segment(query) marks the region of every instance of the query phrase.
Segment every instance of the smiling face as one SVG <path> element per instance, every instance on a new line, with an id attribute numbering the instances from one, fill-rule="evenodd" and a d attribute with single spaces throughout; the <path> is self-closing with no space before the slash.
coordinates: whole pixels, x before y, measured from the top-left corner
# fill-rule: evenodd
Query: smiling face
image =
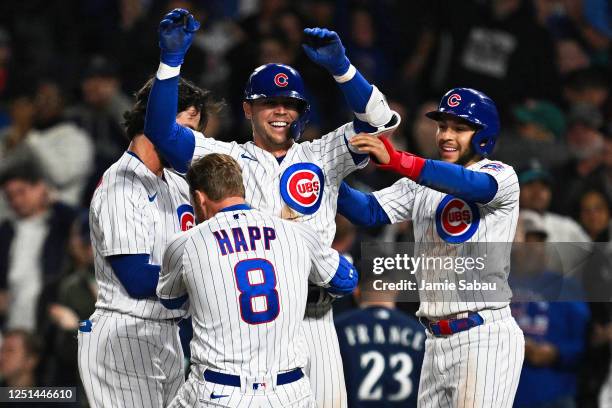
<path id="1" fill-rule="evenodd" d="M 452 117 L 442 117 L 437 121 L 438 129 L 436 135 L 436 139 L 440 158 L 444 161 L 457 164 L 462 165 L 467 167 L 477 161 L 479 156 L 476 155 L 471 145 L 471 140 L 476 130 L 474 127 L 464 121 L 456 119 Z"/>
<path id="2" fill-rule="evenodd" d="M 293 142 L 290 133 L 290 125 L 298 118 L 301 106 L 299 100 L 291 98 L 267 98 L 243 103 L 243 106 L 246 118 L 252 121 L 253 138 L 256 145 L 266 150 L 271 152 L 288 149 Z"/>

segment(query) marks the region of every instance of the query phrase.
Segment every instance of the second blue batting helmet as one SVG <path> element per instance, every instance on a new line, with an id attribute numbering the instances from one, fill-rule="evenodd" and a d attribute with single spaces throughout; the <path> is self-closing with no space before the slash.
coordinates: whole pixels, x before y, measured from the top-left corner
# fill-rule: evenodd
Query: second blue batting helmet
<path id="1" fill-rule="evenodd" d="M 491 98 L 479 91 L 469 88 L 454 88 L 447 92 L 442 98 L 439 105 L 438 110 L 426 113 L 426 116 L 434 120 L 439 120 L 445 115 L 455 116 L 461 118 L 475 126 L 477 130 L 472 138 L 471 143 L 474 150 L 478 155 L 487 156 L 492 152 L 500 130 L 500 125 L 498 112 L 495 104 Z"/>
<path id="2" fill-rule="evenodd" d="M 248 101 L 253 101 L 259 99 L 284 97 L 299 100 L 301 105 L 300 116 L 290 126 L 290 134 L 296 141 L 300 138 L 309 119 L 310 106 L 306 98 L 303 81 L 299 73 L 293 68 L 289 66 L 281 64 L 271 63 L 256 68 L 250 76 L 246 85 L 244 95 L 244 99 Z"/>

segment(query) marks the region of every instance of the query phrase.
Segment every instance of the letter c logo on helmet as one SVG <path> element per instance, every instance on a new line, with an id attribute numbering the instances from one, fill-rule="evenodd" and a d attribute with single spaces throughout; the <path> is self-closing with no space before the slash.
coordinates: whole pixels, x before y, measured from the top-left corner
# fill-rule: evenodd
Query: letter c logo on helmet
<path id="1" fill-rule="evenodd" d="M 447 101 L 448 106 L 451 107 L 456 107 L 460 104 L 461 100 L 461 96 L 460 95 L 455 93 L 455 94 L 450 95 Z"/>
<path id="2" fill-rule="evenodd" d="M 279 73 L 275 75 L 274 80 L 275 85 L 279 87 L 286 87 L 288 84 L 288 76 L 284 73 Z"/>

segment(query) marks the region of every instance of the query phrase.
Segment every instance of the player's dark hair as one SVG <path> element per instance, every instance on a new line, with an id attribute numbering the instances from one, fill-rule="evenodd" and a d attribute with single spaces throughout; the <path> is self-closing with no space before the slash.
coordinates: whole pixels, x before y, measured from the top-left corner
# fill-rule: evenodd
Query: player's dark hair
<path id="1" fill-rule="evenodd" d="M 192 106 L 200 113 L 200 121 L 196 130 L 200 131 L 204 131 L 210 115 L 217 113 L 221 110 L 223 103 L 218 101 L 213 100 L 210 91 L 202 89 L 193 83 L 180 77 L 179 80 L 177 114 L 187 109 Z M 135 93 L 136 102 L 130 111 L 126 111 L 123 116 L 127 136 L 131 141 L 136 135 L 144 133 L 144 126 L 146 111 L 148 100 L 152 87 L 154 78 L 150 78 L 139 91 Z"/>
<path id="2" fill-rule="evenodd" d="M 40 168 L 35 162 L 27 161 L 22 161 L 14 164 L 8 167 L 0 173 L 0 186 L 3 186 L 10 181 L 16 180 L 20 180 L 31 184 L 35 184 L 44 180 L 44 175 Z"/>
<path id="3" fill-rule="evenodd" d="M 245 191 L 243 183 L 241 168 L 238 163 L 229 155 L 213 153 L 205 156 L 193 162 L 187 173 L 186 177 L 192 193 L 197 190 L 206 194 L 210 200 L 217 202 L 228 197 L 245 197 Z"/>

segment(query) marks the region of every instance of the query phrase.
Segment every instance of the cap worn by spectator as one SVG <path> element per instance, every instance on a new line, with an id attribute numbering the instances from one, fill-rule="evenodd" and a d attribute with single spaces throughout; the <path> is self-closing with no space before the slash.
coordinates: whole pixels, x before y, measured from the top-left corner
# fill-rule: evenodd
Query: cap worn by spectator
<path id="1" fill-rule="evenodd" d="M 565 129 L 565 120 L 562 111 L 553 104 L 545 101 L 531 101 L 514 109 L 514 115 L 517 120 L 522 123 L 532 123 L 553 134 L 555 138 L 559 138 L 562 136 Z"/>
<path id="2" fill-rule="evenodd" d="M 97 77 L 106 78 L 115 78 L 118 74 L 118 70 L 116 65 L 104 56 L 99 55 L 95 55 L 90 59 L 88 64 L 83 75 L 84 80 L 85 79 Z"/>
<path id="3" fill-rule="evenodd" d="M 544 168 L 539 161 L 533 160 L 528 167 L 519 172 L 518 177 L 519 182 L 521 185 L 529 183 L 536 181 L 541 181 L 545 183 L 550 185 L 552 182 L 552 176 L 549 171 Z"/>

